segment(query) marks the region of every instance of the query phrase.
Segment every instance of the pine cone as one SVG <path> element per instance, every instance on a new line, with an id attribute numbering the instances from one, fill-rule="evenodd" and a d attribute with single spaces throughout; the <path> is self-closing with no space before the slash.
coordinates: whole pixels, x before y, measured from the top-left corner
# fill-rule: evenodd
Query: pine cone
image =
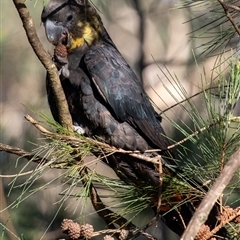
<path id="1" fill-rule="evenodd" d="M 79 224 L 75 222 L 71 222 L 73 223 L 70 223 L 68 232 L 68 236 L 72 239 L 74 240 L 80 238 L 81 234 L 81 228 Z"/>
<path id="2" fill-rule="evenodd" d="M 54 55 L 58 56 L 59 57 L 66 58 L 67 56 L 67 49 L 65 45 L 61 44 L 60 44 L 56 46 L 54 50 Z"/>
<path id="3" fill-rule="evenodd" d="M 240 209 L 240 207 L 238 207 L 234 209 L 234 212 L 237 217 L 232 221 L 237 224 L 240 223 L 240 216 L 238 216 Z"/>
<path id="4" fill-rule="evenodd" d="M 122 240 L 126 240 L 128 236 L 129 232 L 128 230 L 122 229 L 120 233 L 119 239 Z"/>
<path id="5" fill-rule="evenodd" d="M 240 222 L 240 216 L 236 217 L 233 221 L 234 223 L 239 224 Z"/>
<path id="6" fill-rule="evenodd" d="M 220 214 L 218 218 L 220 222 L 227 222 L 229 219 L 234 213 L 234 209 L 230 208 L 232 207 L 227 206 L 223 209 L 225 210 Z"/>
<path id="7" fill-rule="evenodd" d="M 196 240 L 206 240 L 205 237 L 207 235 L 210 233 L 210 229 L 209 226 L 205 225 L 202 225 L 200 229 L 199 230 L 199 231 L 196 236 L 195 239 Z"/>
<path id="8" fill-rule="evenodd" d="M 89 224 L 83 224 L 85 225 L 81 225 L 81 236 L 82 236 L 86 239 L 91 239 L 93 234 L 94 230 L 93 226 Z"/>
<path id="9" fill-rule="evenodd" d="M 79 238 L 81 235 L 81 229 L 79 224 L 69 219 L 64 219 L 62 222 L 61 226 L 62 232 L 67 234 L 69 237 L 69 238 L 74 240 Z"/>
<path id="10" fill-rule="evenodd" d="M 71 219 L 63 219 L 62 223 L 61 224 L 61 228 L 63 233 L 66 233 L 67 232 L 69 228 L 69 224 L 73 222 Z"/>

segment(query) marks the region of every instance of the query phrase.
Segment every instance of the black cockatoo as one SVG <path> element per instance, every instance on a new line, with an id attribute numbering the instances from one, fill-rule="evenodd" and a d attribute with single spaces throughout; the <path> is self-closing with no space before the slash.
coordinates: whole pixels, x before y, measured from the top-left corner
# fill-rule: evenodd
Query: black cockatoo
<path id="1" fill-rule="evenodd" d="M 103 25 L 100 17 L 95 8 L 86 0 L 50 0 L 45 6 L 41 17 L 44 24 L 48 40 L 55 46 L 64 45 L 67 50 L 67 56 L 63 57 L 56 50 L 54 58 L 56 64 L 59 69 L 61 83 L 66 96 L 74 127 L 81 133 L 89 137 L 98 137 L 113 146 L 127 150 L 138 150 L 143 153 L 149 149 L 163 149 L 160 153 L 163 158 L 163 172 L 174 176 L 174 168 L 173 153 L 166 148 L 170 145 L 158 118 L 141 83 L 114 44 Z M 143 190 L 145 186 L 159 187 L 159 171 L 153 163 L 145 162 L 131 156 L 118 153 L 108 156 L 106 162 L 124 182 L 133 184 Z M 178 210 L 172 210 L 163 217 L 166 225 L 179 235 L 183 233 L 185 224 L 189 222 L 195 209 L 189 202 L 180 206 Z M 57 108 L 51 87 L 47 75 L 47 91 L 50 108 L 55 121 L 59 121 Z M 209 224 L 216 224 L 216 219 L 211 218 Z"/>

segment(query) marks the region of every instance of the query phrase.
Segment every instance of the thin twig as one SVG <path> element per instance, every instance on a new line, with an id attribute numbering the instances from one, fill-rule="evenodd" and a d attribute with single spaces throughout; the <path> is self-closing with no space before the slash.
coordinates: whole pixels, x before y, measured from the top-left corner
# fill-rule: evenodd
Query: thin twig
<path id="1" fill-rule="evenodd" d="M 191 96 L 184 99 L 183 100 L 176 103 L 167 108 L 160 112 L 161 115 L 166 112 L 170 110 L 179 105 L 184 104 L 182 103 L 187 102 L 193 98 L 203 93 L 214 89 L 218 89 L 220 87 L 218 86 L 211 86 L 211 87 L 204 89 L 196 93 Z"/>
<path id="2" fill-rule="evenodd" d="M 228 8 L 232 9 L 238 12 L 240 12 L 240 8 L 232 4 L 224 2 L 224 5 Z"/>
<path id="3" fill-rule="evenodd" d="M 208 129 L 218 124 L 221 121 L 218 121 L 214 122 L 197 130 L 183 139 L 167 147 L 167 149 L 170 149 L 175 148 L 175 147 L 180 145 L 194 137 Z M 230 119 L 229 119 L 228 123 L 230 124 L 232 122 L 238 122 L 240 121 L 240 117 L 237 116 L 236 118 L 235 116 Z M 158 148 L 157 151 L 159 151 Z M 148 152 L 147 150 L 146 152 Z"/>
<path id="4" fill-rule="evenodd" d="M 53 90 L 54 98 L 55 98 L 60 120 L 61 125 L 69 130 L 72 130 L 72 120 L 69 111 L 65 95 L 62 88 L 59 78 L 57 69 L 49 54 L 45 50 L 42 45 L 38 37 L 33 20 L 31 17 L 26 5 L 24 4 L 25 0 L 13 0 L 13 1 L 21 19 L 29 42 L 33 49 L 36 55 L 43 65 L 48 72 L 50 84 Z"/>
<path id="5" fill-rule="evenodd" d="M 92 236 L 95 237 L 103 234 L 114 233 L 119 233 L 123 230 L 119 229 L 106 229 L 108 230 L 103 230 L 96 232 L 94 232 Z M 158 238 L 156 238 L 150 234 L 145 232 L 141 230 L 140 229 L 141 234 L 147 238 L 151 240 L 162 240 Z M 133 232 L 136 230 L 132 229 L 130 230 Z"/>
<path id="6" fill-rule="evenodd" d="M 4 174 L 6 175 L 4 175 L 0 174 L 0 178 L 12 178 L 24 176 L 32 174 L 34 171 L 35 170 L 31 170 L 31 171 L 20 173 L 9 175 Z M 0 150 L 1 152 L 1 148 Z"/>
<path id="7" fill-rule="evenodd" d="M 153 158 L 149 157 L 139 154 L 141 152 L 137 151 L 126 151 L 122 149 L 117 149 L 107 144 L 88 138 L 82 139 L 77 137 L 53 133 L 49 131 L 42 126 L 35 120 L 30 116 L 26 114 L 25 118 L 31 123 L 45 136 L 57 139 L 75 143 L 84 143 L 88 141 L 96 146 L 101 147 L 105 152 L 109 152 L 111 154 L 116 152 L 119 153 L 123 153 L 128 154 L 141 160 L 154 163 L 155 164 L 159 164 L 160 162 L 159 157 L 157 158 Z M 12 146 L 0 143 L 0 151 L 4 151 L 13 154 L 20 156 L 37 163 L 44 164 L 49 161 L 45 159 L 40 157 L 35 154 L 30 153 L 22 149 Z"/>
<path id="8" fill-rule="evenodd" d="M 96 189 L 93 185 L 94 184 L 90 183 L 90 198 L 93 206 L 95 210 L 98 214 L 107 224 L 109 229 L 115 229 L 114 223 L 118 224 L 120 228 L 121 227 L 128 228 L 128 229 L 132 228 L 136 228 L 137 227 L 130 222 L 129 222 L 124 218 L 108 209 L 106 207 L 99 196 Z M 86 167 L 79 172 L 79 173 L 82 178 L 83 185 L 86 185 L 89 181 L 89 179 L 87 179 L 88 174 L 89 174 L 87 169 Z"/>
<path id="9" fill-rule="evenodd" d="M 161 162 L 160 160 L 158 165 L 159 177 L 159 181 L 158 196 L 158 201 L 157 205 L 156 218 L 158 220 L 160 214 L 162 199 L 162 192 L 163 176 L 163 171 Z"/>
<path id="10" fill-rule="evenodd" d="M 117 233 L 121 233 L 122 230 L 120 229 L 106 229 L 108 230 L 103 230 L 96 232 L 93 233 L 92 237 L 99 236 L 99 235 L 113 233 L 111 234 Z M 158 239 L 153 236 L 150 234 L 146 232 L 141 231 L 141 234 L 147 238 L 151 240 L 160 240 L 158 237 Z M 135 230 L 136 229 L 131 229 L 130 232 L 134 232 Z"/>
<path id="11" fill-rule="evenodd" d="M 202 132 L 216 125 L 219 122 L 214 122 L 210 124 L 201 128 L 202 129 L 197 130 L 191 134 L 189 135 L 185 138 L 179 141 L 178 142 L 167 147 L 167 149 L 171 149 L 182 144 L 192 138 L 196 136 Z"/>
<path id="12" fill-rule="evenodd" d="M 226 186 L 228 185 L 235 172 L 240 168 L 240 147 L 231 157 L 216 180 L 214 184 L 208 192 L 207 194 L 202 201 L 200 205 L 194 214 L 187 227 L 181 238 L 181 240 L 185 240 L 194 239 L 200 228 L 205 222 L 206 221 L 209 214 L 209 213 L 217 200 L 221 195 Z"/>
<path id="13" fill-rule="evenodd" d="M 110 234 L 121 233 L 122 230 L 120 229 L 105 229 L 107 230 L 102 230 L 94 232 L 92 235 L 92 237 L 100 236 L 101 235 L 106 234 Z M 142 236 L 143 235 L 149 239 L 150 240 L 161 240 L 154 237 L 150 234 L 145 232 L 142 232 Z M 133 229 L 130 231 L 134 231 Z"/>
<path id="14" fill-rule="evenodd" d="M 41 165 L 46 163 L 47 161 L 48 163 L 47 159 L 41 157 L 26 151 L 20 148 L 12 146 L 5 144 L 0 143 L 0 152 L 2 151 L 19 156 L 23 157 L 36 163 L 41 164 Z"/>
<path id="15" fill-rule="evenodd" d="M 109 145 L 104 143 L 90 138 L 84 137 L 84 139 L 82 139 L 78 137 L 68 135 L 64 135 L 51 132 L 38 123 L 36 120 L 29 115 L 24 115 L 25 119 L 35 126 L 42 134 L 48 137 L 52 137 L 52 138 L 64 140 L 69 142 L 82 143 L 86 142 L 87 141 L 91 142 L 93 145 L 97 145 L 100 147 L 108 149 L 109 148 L 113 148 Z"/>
<path id="16" fill-rule="evenodd" d="M 220 3 L 224 10 L 226 16 L 229 20 L 234 28 L 238 34 L 239 36 L 240 34 L 240 30 L 232 17 L 229 11 L 229 8 L 230 6 L 222 0 L 218 0 L 219 4 Z"/>

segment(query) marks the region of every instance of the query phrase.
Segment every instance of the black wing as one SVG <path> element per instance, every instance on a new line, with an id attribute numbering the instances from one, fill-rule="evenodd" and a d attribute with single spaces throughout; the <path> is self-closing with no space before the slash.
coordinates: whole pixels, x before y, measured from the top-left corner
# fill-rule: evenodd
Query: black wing
<path id="1" fill-rule="evenodd" d="M 148 139 L 148 141 L 152 147 L 157 147 L 165 150 L 169 144 L 168 140 L 164 137 L 164 132 L 157 118 L 154 110 L 139 80 L 116 48 L 108 44 L 102 43 L 101 45 L 93 46 L 86 52 L 84 59 L 85 64 L 94 84 L 103 98 L 111 107 L 117 119 L 121 121 L 125 121 L 138 130 L 139 133 Z"/>

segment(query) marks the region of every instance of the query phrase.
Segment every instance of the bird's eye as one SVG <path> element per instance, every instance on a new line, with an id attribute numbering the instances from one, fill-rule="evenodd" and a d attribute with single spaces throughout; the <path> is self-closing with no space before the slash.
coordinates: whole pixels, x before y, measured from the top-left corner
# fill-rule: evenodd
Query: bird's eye
<path id="1" fill-rule="evenodd" d="M 68 14 L 67 19 L 68 22 L 72 20 L 73 19 L 73 15 L 69 15 Z"/>

